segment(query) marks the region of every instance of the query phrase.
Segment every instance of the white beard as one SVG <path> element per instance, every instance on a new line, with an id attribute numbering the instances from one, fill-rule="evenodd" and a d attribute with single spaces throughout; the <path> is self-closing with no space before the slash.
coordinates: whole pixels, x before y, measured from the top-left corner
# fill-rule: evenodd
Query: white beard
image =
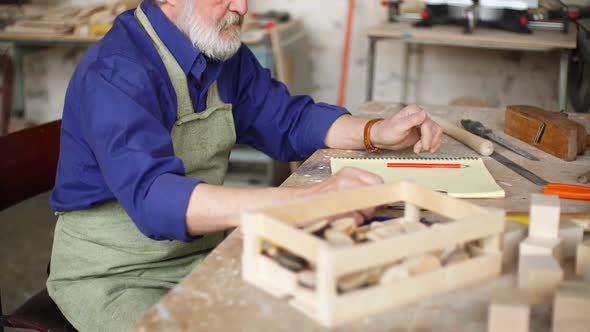
<path id="1" fill-rule="evenodd" d="M 183 9 L 177 21 L 177 27 L 189 38 L 193 45 L 202 53 L 210 59 L 215 60 L 224 61 L 232 57 L 238 50 L 241 45 L 240 32 L 240 24 L 241 19 L 240 15 L 234 12 L 229 12 L 214 25 L 207 24 L 203 18 L 193 15 L 194 11 L 192 0 L 185 0 Z"/>

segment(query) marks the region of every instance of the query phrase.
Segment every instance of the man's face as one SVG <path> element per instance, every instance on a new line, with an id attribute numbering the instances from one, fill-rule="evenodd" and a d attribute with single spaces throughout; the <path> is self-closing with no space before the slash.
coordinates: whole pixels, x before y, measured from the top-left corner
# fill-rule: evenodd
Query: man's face
<path id="1" fill-rule="evenodd" d="M 184 0 L 188 2 L 192 2 L 193 6 L 193 15 L 203 18 L 207 24 L 213 25 L 217 25 L 229 15 L 241 17 L 246 14 L 248 8 L 247 5 L 247 0 Z M 225 27 L 234 29 L 239 26 L 236 25 Z"/>
<path id="2" fill-rule="evenodd" d="M 247 11 L 247 0 L 180 0 L 183 2 L 180 15 L 178 16 L 177 25 L 179 28 L 203 54 L 214 60 L 226 60 L 235 54 L 241 45 L 240 36 L 240 29 L 243 18 Z"/>

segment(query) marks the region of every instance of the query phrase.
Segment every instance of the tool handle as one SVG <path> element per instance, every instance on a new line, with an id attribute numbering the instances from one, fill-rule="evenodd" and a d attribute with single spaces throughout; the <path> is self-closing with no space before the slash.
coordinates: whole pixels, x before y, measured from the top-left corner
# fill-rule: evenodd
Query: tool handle
<path id="1" fill-rule="evenodd" d="M 487 156 L 491 155 L 494 151 L 494 146 L 492 142 L 475 135 L 453 124 L 448 121 L 433 115 L 430 115 L 431 118 L 440 125 L 444 133 L 450 136 L 473 149 L 475 151 L 482 155 Z"/>
<path id="2" fill-rule="evenodd" d="M 562 198 L 584 200 L 590 200 L 590 187 L 585 187 L 573 185 L 563 184 L 557 184 L 551 183 L 542 189 L 543 194 L 556 195 Z"/>
<path id="3" fill-rule="evenodd" d="M 590 182 L 590 171 L 587 172 L 579 176 L 577 179 L 578 182 L 584 184 Z"/>

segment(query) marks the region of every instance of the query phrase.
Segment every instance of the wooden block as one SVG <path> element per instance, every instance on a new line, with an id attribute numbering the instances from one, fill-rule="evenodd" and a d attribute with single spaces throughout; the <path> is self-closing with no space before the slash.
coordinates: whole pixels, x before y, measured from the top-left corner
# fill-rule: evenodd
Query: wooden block
<path id="1" fill-rule="evenodd" d="M 563 271 L 559 264 L 552 256 L 544 255 L 520 255 L 518 274 L 518 285 L 520 289 L 526 291 L 529 296 L 529 303 L 537 304 L 538 303 L 551 303 L 557 286 L 563 281 L 564 275 Z"/>
<path id="2" fill-rule="evenodd" d="M 334 303 L 334 314 L 333 322 L 326 325 L 331 326 L 340 325 L 349 322 L 357 322 L 364 317 L 381 312 L 389 308 L 406 304 L 417 300 L 430 298 L 434 295 L 455 289 L 487 281 L 499 274 L 501 266 L 501 254 L 497 253 L 475 258 L 461 264 L 458 264 L 432 272 L 422 274 L 398 281 L 357 290 L 338 297 Z"/>
<path id="3" fill-rule="evenodd" d="M 527 230 L 527 226 L 521 223 L 510 220 L 507 220 L 506 225 L 506 229 L 503 235 L 503 256 L 502 260 L 504 264 L 509 264 L 517 261 L 520 243 L 526 238 Z"/>
<path id="4" fill-rule="evenodd" d="M 419 222 L 407 222 L 405 221 L 401 223 L 402 228 L 404 233 L 410 233 L 426 229 L 428 228 L 427 226 Z"/>
<path id="5" fill-rule="evenodd" d="M 344 276 L 339 279 L 337 283 L 338 290 L 342 292 L 347 292 L 367 285 L 371 275 L 369 272 L 359 272 Z"/>
<path id="6" fill-rule="evenodd" d="M 500 234 L 503 230 L 504 226 L 503 216 L 487 215 L 482 214 L 477 216 L 470 216 L 469 220 L 452 222 L 443 227 L 431 228 L 426 231 L 416 232 L 385 240 L 365 243 L 362 245 L 334 250 L 334 268 L 338 274 L 343 274 L 382 265 L 390 264 L 400 259 L 432 252 L 446 248 L 458 242 L 468 242 L 472 240 L 480 239 L 494 233 Z"/>
<path id="7" fill-rule="evenodd" d="M 399 281 L 410 277 L 410 273 L 407 267 L 402 265 L 394 265 L 386 270 L 380 280 L 380 284 L 386 284 Z"/>
<path id="8" fill-rule="evenodd" d="M 343 218 L 334 221 L 330 224 L 332 228 L 341 232 L 351 235 L 354 233 L 357 228 L 357 226 L 356 222 L 354 218 Z"/>
<path id="9" fill-rule="evenodd" d="M 386 221 L 376 222 L 384 226 L 399 224 L 399 223 L 404 221 L 403 220 L 402 218 L 391 218 L 393 219 L 384 220 Z"/>
<path id="10" fill-rule="evenodd" d="M 315 272 L 310 270 L 306 270 L 298 273 L 297 274 L 297 283 L 302 286 L 309 289 L 315 289 L 316 285 L 316 281 L 317 277 Z"/>
<path id="11" fill-rule="evenodd" d="M 553 310 L 553 332 L 572 331 L 588 331 L 590 328 L 590 315 L 588 314 L 590 309 L 590 283 L 567 281 L 560 285 L 556 292 Z"/>
<path id="12" fill-rule="evenodd" d="M 469 243 L 471 244 L 467 244 L 466 248 L 465 248 L 467 252 L 471 257 L 475 257 L 483 255 L 486 253 L 479 243 Z"/>
<path id="13" fill-rule="evenodd" d="M 415 223 L 419 222 L 420 218 L 420 207 L 408 202 L 406 202 L 405 205 L 404 218 L 406 222 L 410 222 Z"/>
<path id="14" fill-rule="evenodd" d="M 584 229 L 584 232 L 589 233 L 590 231 L 590 213 L 581 213 L 578 215 L 564 217 L 567 219 L 564 219 L 572 222 L 578 225 Z M 564 218 L 563 215 L 565 214 L 562 214 L 562 218 Z"/>
<path id="15" fill-rule="evenodd" d="M 324 229 L 328 226 L 328 221 L 324 219 L 323 220 L 317 221 L 303 227 L 302 230 L 307 233 L 313 233 L 318 232 Z"/>
<path id="16" fill-rule="evenodd" d="M 376 241 L 393 237 L 401 235 L 404 233 L 403 225 L 400 223 L 389 225 L 384 225 L 380 227 L 376 227 L 374 228 L 366 234 L 368 239 L 372 241 Z"/>
<path id="17" fill-rule="evenodd" d="M 382 277 L 384 272 L 384 268 L 382 267 L 377 267 L 379 268 L 375 268 L 368 271 L 369 275 L 368 279 L 367 281 L 369 285 L 374 285 L 379 283 Z"/>
<path id="18" fill-rule="evenodd" d="M 559 197 L 551 195 L 533 194 L 531 196 L 530 220 L 529 229 L 529 237 L 536 238 L 558 238 L 560 215 L 560 206 Z"/>
<path id="19" fill-rule="evenodd" d="M 354 240 L 347 234 L 333 229 L 329 229 L 324 232 L 324 235 L 327 241 L 331 244 L 337 247 L 341 247 L 350 246 L 354 245 Z"/>
<path id="20" fill-rule="evenodd" d="M 528 294 L 518 289 L 510 288 L 505 289 L 495 290 L 489 307 L 488 316 L 488 332 L 504 332 L 508 331 L 515 332 L 529 332 L 530 311 L 530 307 L 528 303 Z"/>
<path id="21" fill-rule="evenodd" d="M 372 230 L 379 228 L 384 227 L 385 227 L 384 223 L 375 221 L 376 222 L 372 222 L 369 226 L 371 231 Z"/>
<path id="22" fill-rule="evenodd" d="M 583 276 L 584 272 L 590 267 L 590 240 L 588 240 L 578 245 L 577 249 L 576 260 L 576 275 Z"/>
<path id="23" fill-rule="evenodd" d="M 561 264 L 563 260 L 563 240 L 559 239 L 539 238 L 533 238 L 529 237 L 524 241 L 520 243 L 519 250 L 519 255 L 548 255 L 552 256 Z"/>
<path id="24" fill-rule="evenodd" d="M 563 220 L 560 224 L 559 233 L 559 237 L 564 241 L 563 248 L 563 257 L 566 258 L 573 257 L 576 255 L 577 247 L 583 240 L 584 230 L 581 226 L 571 221 L 567 220 Z"/>
<path id="25" fill-rule="evenodd" d="M 435 270 L 441 267 L 441 262 L 436 256 L 428 254 L 412 257 L 405 259 L 402 263 L 403 266 L 407 268 L 411 275 L 415 275 Z"/>
<path id="26" fill-rule="evenodd" d="M 468 253 L 464 249 L 460 248 L 456 248 L 456 249 L 449 252 L 443 253 L 441 260 L 442 264 L 444 265 L 448 265 L 455 264 L 468 260 L 470 257 Z"/>

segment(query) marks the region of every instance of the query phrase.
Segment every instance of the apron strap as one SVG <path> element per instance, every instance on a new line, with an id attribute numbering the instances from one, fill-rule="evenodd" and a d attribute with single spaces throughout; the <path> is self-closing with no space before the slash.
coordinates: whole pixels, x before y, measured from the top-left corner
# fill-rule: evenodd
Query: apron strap
<path id="1" fill-rule="evenodd" d="M 133 14 L 149 36 L 153 43 L 165 66 L 176 94 L 177 100 L 177 118 L 194 113 L 194 109 L 192 103 L 189 92 L 187 78 L 184 72 L 172 54 L 159 37 L 152 25 L 139 5 Z"/>
<path id="2" fill-rule="evenodd" d="M 220 105 L 224 105 L 225 103 L 221 100 L 220 95 L 218 89 L 218 84 L 215 80 L 209 88 L 207 98 L 207 108 L 214 107 L 216 107 Z"/>

